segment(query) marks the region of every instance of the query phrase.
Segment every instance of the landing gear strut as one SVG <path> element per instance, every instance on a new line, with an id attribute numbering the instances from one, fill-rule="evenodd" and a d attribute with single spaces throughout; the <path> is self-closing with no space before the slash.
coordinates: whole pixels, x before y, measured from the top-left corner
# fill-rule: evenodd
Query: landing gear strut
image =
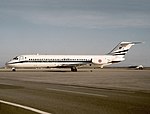
<path id="1" fill-rule="evenodd" d="M 77 68 L 75 67 L 71 67 L 71 71 L 73 72 L 77 72 Z"/>

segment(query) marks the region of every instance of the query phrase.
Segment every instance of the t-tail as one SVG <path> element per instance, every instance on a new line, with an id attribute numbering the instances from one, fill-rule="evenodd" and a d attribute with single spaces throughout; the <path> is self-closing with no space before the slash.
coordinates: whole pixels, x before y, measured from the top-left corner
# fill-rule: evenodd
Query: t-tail
<path id="1" fill-rule="evenodd" d="M 116 56 L 115 60 L 112 62 L 116 63 L 114 62 L 120 62 L 126 59 L 123 57 L 125 56 L 131 47 L 136 44 L 143 43 L 141 42 L 120 42 L 112 51 L 107 54 L 110 55 Z"/>

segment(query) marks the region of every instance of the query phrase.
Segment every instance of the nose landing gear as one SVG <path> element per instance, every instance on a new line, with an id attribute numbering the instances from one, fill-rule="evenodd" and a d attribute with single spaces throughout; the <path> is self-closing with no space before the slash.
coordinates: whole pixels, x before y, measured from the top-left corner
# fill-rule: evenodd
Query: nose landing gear
<path id="1" fill-rule="evenodd" d="M 13 67 L 12 70 L 14 72 L 17 70 Z"/>

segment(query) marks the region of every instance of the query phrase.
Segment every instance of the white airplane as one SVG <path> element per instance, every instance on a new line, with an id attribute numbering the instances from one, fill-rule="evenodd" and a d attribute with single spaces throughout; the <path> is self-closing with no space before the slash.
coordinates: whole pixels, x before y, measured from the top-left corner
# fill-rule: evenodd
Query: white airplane
<path id="1" fill-rule="evenodd" d="M 111 65 L 111 64 L 120 62 L 125 60 L 124 55 L 125 57 L 125 55 L 133 45 L 141 43 L 142 42 L 122 42 L 118 44 L 112 51 L 105 55 L 38 55 L 40 54 L 34 55 L 23 55 L 17 56 L 8 62 L 6 63 L 6 67 L 11 67 L 12 69 L 12 71 L 16 71 L 16 68 L 71 68 L 71 71 L 76 72 L 77 72 L 77 67 L 81 67 L 80 66 L 89 64 L 89 65 L 93 64 L 98 65 L 102 68 L 107 65 Z"/>

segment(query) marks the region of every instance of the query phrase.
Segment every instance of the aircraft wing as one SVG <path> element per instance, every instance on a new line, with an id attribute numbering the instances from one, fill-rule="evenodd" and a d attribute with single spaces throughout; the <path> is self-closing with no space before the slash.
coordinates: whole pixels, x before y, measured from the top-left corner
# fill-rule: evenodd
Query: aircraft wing
<path id="1" fill-rule="evenodd" d="M 81 63 L 73 63 L 69 64 L 62 64 L 56 67 L 59 68 L 68 68 L 81 66 L 91 64 L 89 63 L 83 63 L 85 64 Z"/>

